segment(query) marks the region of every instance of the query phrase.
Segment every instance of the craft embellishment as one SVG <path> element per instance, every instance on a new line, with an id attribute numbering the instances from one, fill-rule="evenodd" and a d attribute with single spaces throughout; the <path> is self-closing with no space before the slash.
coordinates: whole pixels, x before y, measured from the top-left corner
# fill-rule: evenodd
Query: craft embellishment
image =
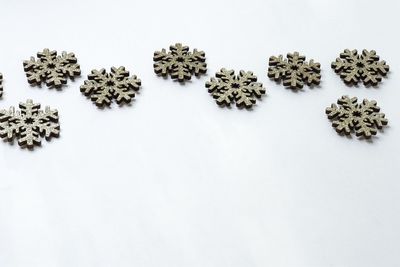
<path id="1" fill-rule="evenodd" d="M 292 89 L 302 89 L 305 83 L 309 86 L 315 85 L 319 85 L 321 77 L 320 72 L 320 63 L 316 62 L 312 59 L 308 62 L 305 61 L 307 57 L 301 55 L 297 52 L 292 53 L 288 53 L 286 59 L 283 58 L 283 55 L 275 56 L 271 56 L 269 59 L 268 77 L 278 82 L 283 81 L 283 85 Z"/>
<path id="2" fill-rule="evenodd" d="M 157 75 L 164 76 L 170 75 L 172 79 L 177 80 L 180 82 L 184 82 L 186 80 L 190 80 L 192 75 L 200 76 L 202 74 L 206 73 L 207 69 L 205 54 L 203 51 L 199 51 L 195 48 L 192 53 L 189 51 L 189 47 L 179 43 L 170 46 L 170 51 L 167 52 L 165 48 L 160 51 L 156 51 L 153 58 L 154 62 L 154 70 Z"/>
<path id="3" fill-rule="evenodd" d="M 355 85 L 362 81 L 364 85 L 368 86 L 369 85 L 376 86 L 389 71 L 389 64 L 388 66 L 384 60 L 380 61 L 378 56 L 374 50 L 369 51 L 364 49 L 360 55 L 358 54 L 357 50 L 351 50 L 347 49 L 342 53 L 341 53 L 339 58 L 337 58 L 335 62 L 332 62 L 331 66 L 335 71 L 343 80 L 347 84 L 351 85 Z"/>
<path id="4" fill-rule="evenodd" d="M 2 84 L 3 80 L 3 76 L 1 72 L 0 75 L 0 97 L 2 97 L 3 93 L 3 86 Z"/>
<path id="5" fill-rule="evenodd" d="M 43 135 L 48 141 L 52 137 L 58 137 L 60 132 L 60 126 L 58 121 L 59 119 L 57 110 L 52 110 L 47 106 L 44 111 L 40 109 L 40 104 L 33 103 L 33 100 L 27 100 L 26 103 L 20 103 L 19 106 L 20 110 L 16 112 L 14 107 L 10 107 L 9 111 L 5 110 L 0 110 L 0 137 L 11 142 L 15 137 L 18 141 L 18 144 L 22 147 L 26 147 L 32 150 L 35 145 L 40 145 Z"/>
<path id="6" fill-rule="evenodd" d="M 215 74 L 216 78 L 211 78 L 211 80 L 206 83 L 206 88 L 208 88 L 208 92 L 212 95 L 218 105 L 223 106 L 230 106 L 231 103 L 236 102 L 236 106 L 241 107 L 251 108 L 256 102 L 256 98 L 260 98 L 266 91 L 262 84 L 257 82 L 257 77 L 250 71 L 246 72 L 242 70 L 236 76 L 234 70 L 228 70 L 224 68 Z"/>
<path id="7" fill-rule="evenodd" d="M 371 101 L 364 99 L 362 103 L 358 104 L 356 97 L 351 98 L 347 96 L 342 96 L 336 103 L 339 105 L 333 104 L 326 109 L 326 113 L 332 122 L 332 125 L 338 133 L 349 135 L 353 132 L 359 137 L 369 138 L 372 136 L 377 134 L 377 130 L 388 124 L 388 121 L 385 117 L 385 113 L 379 113 L 380 109 L 377 105 L 377 102 L 373 100 Z"/>
<path id="8" fill-rule="evenodd" d="M 67 83 L 67 77 L 72 79 L 76 76 L 79 76 L 81 72 L 79 64 L 77 64 L 77 59 L 73 53 L 68 53 L 64 51 L 61 55 L 57 55 L 57 51 L 51 51 L 48 49 L 44 49 L 43 51 L 37 53 L 37 60 L 33 57 L 23 62 L 24 69 L 26 73 L 27 79 L 29 84 L 35 85 L 39 85 L 43 82 L 49 87 L 61 88 L 65 84 Z"/>
<path id="9" fill-rule="evenodd" d="M 121 67 L 117 68 L 112 66 L 110 73 L 107 73 L 105 69 L 96 70 L 92 70 L 91 74 L 88 75 L 88 80 L 84 81 L 84 84 L 80 87 L 80 91 L 86 96 L 90 98 L 98 107 L 110 106 L 113 99 L 115 99 L 118 105 L 130 103 L 135 96 L 135 92 L 138 91 L 141 85 L 141 80 L 135 75 L 129 77 L 129 71 L 125 70 L 125 67 Z"/>

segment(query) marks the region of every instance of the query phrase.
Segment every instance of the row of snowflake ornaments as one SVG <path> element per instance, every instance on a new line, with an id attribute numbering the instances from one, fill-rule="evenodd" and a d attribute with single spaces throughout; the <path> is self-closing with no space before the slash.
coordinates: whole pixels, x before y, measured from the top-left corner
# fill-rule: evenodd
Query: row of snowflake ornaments
<path id="1" fill-rule="evenodd" d="M 31 100 L 19 104 L 20 111 L 15 111 L 14 107 L 0 111 L 0 137 L 10 142 L 16 137 L 20 146 L 32 149 L 36 145 L 40 145 L 42 137 L 48 139 L 59 136 L 60 130 L 58 112 L 47 107 L 43 110 Z M 389 123 L 375 101 L 364 100 L 359 104 L 356 97 L 342 96 L 337 102 L 326 109 L 326 113 L 337 133 L 349 135 L 353 132 L 359 137 L 368 138 L 377 134 L 377 130 Z M 129 72 L 123 67 L 112 67 L 110 73 L 104 69 L 92 70 L 88 77 L 80 87 L 80 91 L 94 102 L 98 107 L 109 106 L 114 98 L 118 104 L 130 103 L 141 86 L 141 82 L 136 75 L 130 76 Z M 266 91 L 262 84 L 257 82 L 257 77 L 251 72 L 242 70 L 237 74 L 233 71 L 223 68 L 209 81 L 204 84 L 218 105 L 227 106 L 234 102 L 239 107 L 251 108 Z M 39 85 L 44 82 L 48 87 L 60 88 L 67 83 L 67 79 L 80 75 L 81 71 L 74 54 L 65 52 L 60 55 L 55 51 L 45 49 L 37 54 L 37 58 L 32 57 L 23 63 L 28 82 L 32 85 Z M 154 53 L 154 72 L 161 76 L 169 76 L 173 79 L 183 82 L 191 79 L 192 75 L 199 76 L 207 72 L 207 67 L 205 53 L 196 49 L 190 52 L 188 47 L 178 43 L 170 46 L 169 51 L 163 49 Z M 361 81 L 366 85 L 376 86 L 389 71 L 389 67 L 384 61 L 380 61 L 375 51 L 363 50 L 361 54 L 354 50 L 346 50 L 331 64 L 333 68 L 347 84 L 354 85 Z M 269 60 L 268 76 L 278 82 L 283 81 L 283 85 L 295 90 L 302 88 L 304 84 L 310 86 L 319 85 L 321 77 L 320 72 L 320 64 L 314 60 L 306 61 L 306 57 L 294 52 L 288 53 L 286 59 L 281 55 L 277 57 L 271 56 Z M 2 77 L 0 73 L 0 97 L 2 94 Z"/>

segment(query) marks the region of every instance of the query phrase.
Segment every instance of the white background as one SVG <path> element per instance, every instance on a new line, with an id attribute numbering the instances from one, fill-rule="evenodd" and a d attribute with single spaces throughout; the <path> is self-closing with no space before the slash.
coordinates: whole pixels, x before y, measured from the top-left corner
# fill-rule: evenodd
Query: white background
<path id="1" fill-rule="evenodd" d="M 173 267 L 266 267 L 323 267 L 334 266 L 353 267 L 400 266 L 400 260 L 400 137 L 400 62 L 398 30 L 400 5 L 398 1 L 323 1 L 319 0 L 293 1 L 238 0 L 164 1 L 0 0 L 0 70 L 4 76 L 4 95 L 0 102 L 0 108 L 7 108 L 29 98 L 60 111 L 61 137 L 46 141 L 32 152 L 4 142 L 0 142 L 0 267 L 104 267 L 108 266 Z M 389 126 L 370 142 L 338 136 L 324 114 L 324 109 L 344 94 L 376 100 L 389 120 Z M 79 92 L 79 88 L 91 69 L 122 65 L 142 79 L 143 86 L 133 105 L 120 108 L 114 104 L 110 109 L 100 110 Z M 218 107 L 203 84 L 222 67 L 253 71 L 267 89 L 267 94 L 251 111 Z M 60 91 L 28 86 L 21 62 L 47 47 L 53 50 L 75 52 L 81 65 L 82 76 Z M 378 88 L 347 87 L 331 69 L 329 64 L 345 49 L 374 49 L 391 67 L 391 72 Z M 183 85 L 154 75 L 152 53 L 176 42 L 206 51 L 208 74 Z M 268 56 L 298 51 L 322 64 L 322 82 L 320 87 L 295 93 L 267 79 Z"/>

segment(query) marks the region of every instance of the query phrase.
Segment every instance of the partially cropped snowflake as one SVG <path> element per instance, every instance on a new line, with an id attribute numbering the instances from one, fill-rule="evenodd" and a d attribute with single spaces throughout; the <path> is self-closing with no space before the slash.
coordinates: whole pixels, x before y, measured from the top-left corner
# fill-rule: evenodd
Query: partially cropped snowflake
<path id="1" fill-rule="evenodd" d="M 314 85 L 319 85 L 321 77 L 320 72 L 320 63 L 316 62 L 312 59 L 308 62 L 305 61 L 306 57 L 301 55 L 297 52 L 292 53 L 288 53 L 285 60 L 282 55 L 277 56 L 279 57 L 272 56 L 269 58 L 269 62 L 268 77 L 275 80 L 279 82 L 283 79 L 283 85 L 291 88 L 292 89 L 302 89 L 305 83 L 309 86 Z"/>
<path id="2" fill-rule="evenodd" d="M 262 84 L 257 82 L 257 77 L 251 72 L 246 72 L 242 70 L 238 73 L 240 74 L 236 76 L 234 70 L 228 70 L 224 68 L 216 73 L 216 78 L 211 78 L 211 80 L 206 83 L 206 87 L 216 101 L 217 104 L 223 106 L 230 106 L 231 102 L 236 102 L 237 107 L 242 107 L 251 108 L 256 102 L 256 98 L 260 98 L 266 91 Z"/>
<path id="3" fill-rule="evenodd" d="M 192 53 L 189 51 L 189 47 L 179 43 L 170 46 L 170 51 L 167 52 L 165 48 L 160 51 L 156 51 L 153 58 L 154 62 L 154 69 L 155 73 L 162 76 L 166 76 L 169 74 L 171 78 L 183 82 L 186 80 L 190 80 L 192 75 L 194 74 L 198 76 L 204 73 L 206 73 L 207 69 L 205 54 L 203 51 L 199 51 L 195 48 Z"/>
<path id="4" fill-rule="evenodd" d="M 27 100 L 26 103 L 19 103 L 20 111 L 15 111 L 15 107 L 10 107 L 9 111 L 5 110 L 0 110 L 0 137 L 11 142 L 15 137 L 18 141 L 18 144 L 22 147 L 27 147 L 31 150 L 36 145 L 40 145 L 43 135 L 48 140 L 52 137 L 58 137 L 60 132 L 60 126 L 58 122 L 58 114 L 57 110 L 52 110 L 47 106 L 44 111 L 40 109 L 40 104 L 33 103 L 33 100 Z"/>
<path id="5" fill-rule="evenodd" d="M 125 67 L 121 67 L 117 68 L 112 66 L 110 73 L 107 73 L 105 69 L 96 70 L 92 70 L 91 74 L 88 75 L 88 80 L 84 81 L 84 85 L 80 87 L 81 92 L 92 100 L 98 107 L 109 106 L 114 98 L 118 104 L 130 103 L 135 96 L 135 91 L 138 91 L 141 85 L 141 80 L 135 75 L 129 77 L 129 71 L 125 70 Z"/>
<path id="6" fill-rule="evenodd" d="M 61 88 L 62 85 L 67 83 L 67 79 L 68 77 L 72 79 L 76 76 L 79 76 L 81 72 L 79 64 L 77 64 L 77 59 L 73 53 L 68 53 L 64 51 L 61 55 L 57 55 L 57 51 L 51 51 L 48 49 L 44 49 L 43 51 L 37 53 L 37 60 L 33 57 L 23 62 L 25 72 L 29 83 L 33 85 L 39 85 L 43 82 L 49 87 Z"/>
<path id="7" fill-rule="evenodd" d="M 3 93 L 3 84 L 2 86 L 3 80 L 3 76 L 1 72 L 0 75 L 0 97 L 2 97 Z"/>
<path id="8" fill-rule="evenodd" d="M 377 130 L 388 124 L 388 120 L 385 118 L 385 114 L 379 112 L 380 108 L 377 106 L 377 102 L 373 100 L 371 101 L 364 99 L 362 103 L 358 104 L 356 97 L 351 98 L 347 96 L 343 96 L 337 101 L 338 107 L 335 103 L 326 109 L 326 113 L 331 121 L 332 119 L 332 125 L 339 134 L 343 133 L 347 135 L 354 131 L 358 137 L 362 136 L 365 138 L 369 138 L 372 136 L 377 134 Z"/>
<path id="9" fill-rule="evenodd" d="M 338 73 L 345 83 L 351 85 L 355 85 L 362 81 L 364 85 L 369 85 L 376 86 L 389 71 L 389 64 L 388 66 L 384 60 L 380 61 L 378 56 L 374 50 L 369 51 L 364 49 L 360 55 L 358 54 L 357 50 L 353 50 L 345 49 L 343 53 L 341 53 L 339 58 L 337 58 L 335 62 L 332 62 L 331 67 Z"/>

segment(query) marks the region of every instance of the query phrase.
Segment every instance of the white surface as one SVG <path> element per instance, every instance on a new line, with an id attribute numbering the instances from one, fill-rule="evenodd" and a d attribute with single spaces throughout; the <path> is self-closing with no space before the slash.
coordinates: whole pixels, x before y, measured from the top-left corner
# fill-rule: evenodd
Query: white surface
<path id="1" fill-rule="evenodd" d="M 0 142 L 0 267 L 104 266 L 187 267 L 255 266 L 310 267 L 345 266 L 353 267 L 400 266 L 400 169 L 399 165 L 400 133 L 400 66 L 399 41 L 396 25 L 400 25 L 398 1 L 254 1 L 127 1 L 99 1 L 1 0 L 0 13 L 1 38 L 0 70 L 4 75 L 5 92 L 0 107 L 6 108 L 28 98 L 59 109 L 62 136 L 31 152 Z M 337 136 L 323 110 L 343 94 L 377 100 L 391 124 L 371 142 Z M 143 87 L 132 106 L 100 111 L 78 91 L 80 86 L 92 68 L 109 67 L 123 65 L 142 79 Z M 253 71 L 266 86 L 268 95 L 251 111 L 219 108 L 204 88 L 204 83 L 221 67 Z M 82 76 L 61 91 L 29 87 L 21 62 L 45 47 L 75 52 L 82 67 Z M 329 65 L 344 48 L 373 49 L 391 66 L 391 74 L 375 89 L 346 87 Z M 178 42 L 206 51 L 209 74 L 182 86 L 175 82 L 156 77 L 152 68 L 152 52 Z M 323 79 L 320 88 L 294 93 L 269 80 L 266 74 L 268 57 L 296 50 L 321 62 Z"/>

